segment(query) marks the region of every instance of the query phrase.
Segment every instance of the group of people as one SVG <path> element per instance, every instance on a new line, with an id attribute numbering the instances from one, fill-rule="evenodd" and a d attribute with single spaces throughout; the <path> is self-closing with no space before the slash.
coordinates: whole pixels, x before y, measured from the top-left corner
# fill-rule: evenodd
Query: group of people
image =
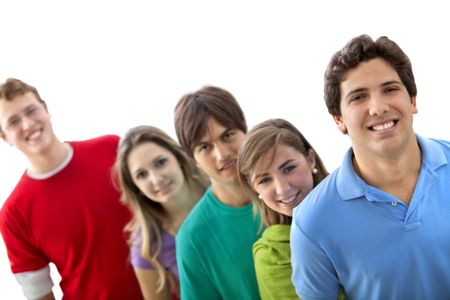
<path id="1" fill-rule="evenodd" d="M 54 263 L 61 276 L 60 284 L 64 299 L 362 299 L 449 299 L 450 289 L 450 142 L 422 137 L 413 131 L 413 114 L 417 113 L 416 88 L 410 60 L 397 44 L 386 37 L 375 39 L 362 35 L 352 39 L 332 57 L 325 73 L 324 101 L 340 132 L 349 136 L 352 145 L 339 168 L 329 174 L 319 154 L 300 131 L 286 119 L 270 119 L 256 125 L 248 131 L 244 113 L 233 95 L 223 88 L 208 86 L 182 96 L 174 109 L 174 123 L 178 142 L 156 127 L 143 125 L 132 128 L 122 137 L 110 135 L 77 142 L 63 142 L 54 134 L 47 105 L 34 87 L 18 79 L 9 79 L 0 86 L 0 135 L 3 140 L 19 149 L 29 161 L 29 166 L 0 211 L 0 230 L 7 249 L 12 271 L 28 299 L 54 299 L 48 263 Z"/>

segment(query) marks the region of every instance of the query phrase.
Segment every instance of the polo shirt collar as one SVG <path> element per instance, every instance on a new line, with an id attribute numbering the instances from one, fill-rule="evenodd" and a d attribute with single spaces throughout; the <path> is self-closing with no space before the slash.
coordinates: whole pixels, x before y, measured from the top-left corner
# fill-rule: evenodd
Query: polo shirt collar
<path id="1" fill-rule="evenodd" d="M 346 153 L 340 167 L 337 171 L 336 183 L 338 192 L 340 196 L 343 200 L 349 200 L 361 197 L 365 195 L 365 192 L 369 187 L 357 174 L 354 170 L 352 162 L 353 151 L 351 147 Z M 443 165 L 447 164 L 448 162 L 444 152 L 439 145 L 438 142 L 432 139 L 426 139 L 417 134 L 416 135 L 417 140 L 421 150 L 422 156 L 421 173 L 426 169 L 434 173 L 434 171 Z"/>

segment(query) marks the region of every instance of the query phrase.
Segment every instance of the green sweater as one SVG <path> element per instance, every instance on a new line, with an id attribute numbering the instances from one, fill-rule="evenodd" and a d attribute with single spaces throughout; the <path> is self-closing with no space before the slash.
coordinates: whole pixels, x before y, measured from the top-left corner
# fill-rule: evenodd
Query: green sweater
<path id="1" fill-rule="evenodd" d="M 251 203 L 244 207 L 232 207 L 224 205 L 214 196 L 209 188 L 184 222 L 176 236 L 176 251 L 177 263 L 180 275 L 181 300 L 194 300 L 205 299 L 209 300 L 222 299 L 256 300 L 259 296 L 252 255 L 252 246 L 260 236 L 258 233 L 260 218 L 254 216 Z"/>
<path id="2" fill-rule="evenodd" d="M 269 227 L 265 230 L 262 236 L 253 246 L 253 253 L 258 286 L 261 299 L 267 300 L 298 299 L 295 289 L 291 281 L 292 271 L 291 263 L 290 240 L 290 225 L 285 225 L 277 224 Z"/>
<path id="3" fill-rule="evenodd" d="M 291 225 L 276 224 L 269 227 L 265 230 L 262 236 L 253 246 L 253 253 L 256 273 L 259 291 L 262 300 L 272 300 L 295 299 L 300 299 L 296 293 L 295 288 L 291 280 L 292 273 L 290 243 L 290 231 Z M 337 300 L 345 300 L 346 298 L 342 290 L 341 290 L 338 296 Z"/>

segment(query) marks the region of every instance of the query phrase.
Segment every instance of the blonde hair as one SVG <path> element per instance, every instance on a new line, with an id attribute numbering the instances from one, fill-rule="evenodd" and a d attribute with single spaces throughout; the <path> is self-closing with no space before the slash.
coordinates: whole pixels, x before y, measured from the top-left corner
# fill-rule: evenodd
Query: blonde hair
<path id="1" fill-rule="evenodd" d="M 133 215 L 131 221 L 125 226 L 125 231 L 131 233 L 128 243 L 132 246 L 134 241 L 140 238 L 142 242 L 140 253 L 146 259 L 155 267 L 158 273 L 158 292 L 162 290 L 166 283 L 165 269 L 161 264 L 158 258 L 160 257 L 162 246 L 161 230 L 167 215 L 160 203 L 153 201 L 145 196 L 134 183 L 131 175 L 129 171 L 128 158 L 131 151 L 137 146 L 143 143 L 150 142 L 154 143 L 170 151 L 176 158 L 182 170 L 185 180 L 192 190 L 200 195 L 204 192 L 208 184 L 208 179 L 196 166 L 194 162 L 176 142 L 164 132 L 156 127 L 148 126 L 139 126 L 131 129 L 124 136 L 119 145 L 118 154 L 115 166 L 115 170 L 121 191 L 121 202 L 126 205 L 131 209 Z"/>

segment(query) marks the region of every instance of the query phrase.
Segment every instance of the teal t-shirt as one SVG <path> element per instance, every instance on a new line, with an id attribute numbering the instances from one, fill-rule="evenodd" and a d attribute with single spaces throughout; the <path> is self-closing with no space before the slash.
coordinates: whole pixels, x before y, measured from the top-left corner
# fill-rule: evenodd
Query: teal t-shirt
<path id="1" fill-rule="evenodd" d="M 180 277 L 181 299 L 185 300 L 194 299 L 238 299 L 242 300 L 251 299 L 260 299 L 256 279 L 252 254 L 252 247 L 254 243 L 260 236 L 259 228 L 260 222 L 260 216 L 254 216 L 251 203 L 244 207 L 232 207 L 224 205 L 213 195 L 210 187 L 208 189 L 186 219 L 177 234 L 176 239 L 176 251 L 177 261 Z"/>

